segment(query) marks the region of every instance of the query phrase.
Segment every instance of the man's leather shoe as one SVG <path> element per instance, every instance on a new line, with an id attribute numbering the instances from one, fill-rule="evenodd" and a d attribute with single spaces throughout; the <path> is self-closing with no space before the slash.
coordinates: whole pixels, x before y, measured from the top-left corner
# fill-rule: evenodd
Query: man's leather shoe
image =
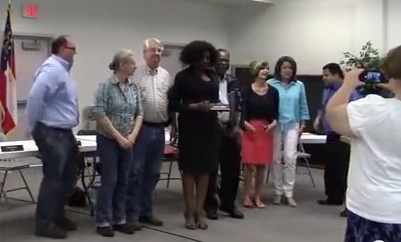
<path id="1" fill-rule="evenodd" d="M 235 207 L 234 208 L 229 210 L 224 208 L 221 208 L 220 210 L 228 214 L 230 217 L 238 219 L 242 219 L 244 218 L 244 214 Z"/>
<path id="2" fill-rule="evenodd" d="M 213 210 L 207 210 L 206 213 L 206 217 L 211 220 L 218 220 L 218 216 L 217 211 Z"/>
<path id="3" fill-rule="evenodd" d="M 135 221 L 130 221 L 128 224 L 132 227 L 134 231 L 138 231 L 142 229 L 142 225 L 141 224 L 138 220 L 133 220 Z"/>
<path id="4" fill-rule="evenodd" d="M 77 230 L 77 225 L 67 218 L 66 217 L 62 217 L 62 218 L 56 220 L 55 225 L 56 223 L 56 226 L 64 230 L 69 231 L 73 231 Z"/>
<path id="5" fill-rule="evenodd" d="M 341 217 L 347 217 L 348 213 L 348 210 L 345 208 L 340 214 Z"/>
<path id="6" fill-rule="evenodd" d="M 35 235 L 41 237 L 49 238 L 54 239 L 63 239 L 67 238 L 67 231 L 55 226 L 52 226 L 52 227 L 45 229 L 38 229 L 35 231 Z"/>
<path id="7" fill-rule="evenodd" d="M 319 200 L 316 202 L 320 205 L 333 206 L 339 206 L 343 205 L 343 202 L 339 201 L 333 201 L 331 200 L 325 199 L 323 200 Z"/>
<path id="8" fill-rule="evenodd" d="M 143 223 L 148 224 L 154 226 L 163 226 L 164 222 L 152 215 L 150 216 L 142 216 L 138 218 L 140 219 L 138 219 L 140 223 Z"/>

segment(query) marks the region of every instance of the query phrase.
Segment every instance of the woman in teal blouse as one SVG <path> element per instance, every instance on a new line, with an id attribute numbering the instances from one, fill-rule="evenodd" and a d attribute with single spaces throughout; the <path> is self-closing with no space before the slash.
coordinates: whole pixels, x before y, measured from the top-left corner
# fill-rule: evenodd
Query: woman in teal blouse
<path id="1" fill-rule="evenodd" d="M 305 121 L 309 120 L 309 113 L 304 84 L 296 78 L 297 65 L 294 59 L 288 56 L 283 56 L 277 62 L 275 68 L 275 78 L 268 80 L 268 83 L 274 87 L 279 91 L 279 112 L 278 123 L 275 135 L 275 146 L 273 170 L 276 197 L 274 199 L 274 204 L 280 204 L 285 196 L 285 202 L 292 207 L 296 207 L 297 204 L 293 197 L 293 191 L 295 180 L 297 147 L 300 135 L 305 127 Z"/>

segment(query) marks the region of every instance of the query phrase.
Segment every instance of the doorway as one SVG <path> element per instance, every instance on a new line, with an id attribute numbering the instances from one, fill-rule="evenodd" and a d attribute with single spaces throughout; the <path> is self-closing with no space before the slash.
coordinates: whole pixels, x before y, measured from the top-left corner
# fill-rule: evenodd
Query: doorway
<path id="1" fill-rule="evenodd" d="M 183 48 L 183 46 L 175 45 L 165 45 L 164 47 L 164 51 L 162 55 L 161 66 L 166 69 L 169 73 L 172 79 L 174 80 L 177 73 L 183 69 L 183 65 L 180 62 L 179 57 L 181 52 Z"/>
<path id="2" fill-rule="evenodd" d="M 15 135 L 9 139 L 16 140 L 21 140 L 26 139 L 26 126 L 27 122 L 26 113 L 26 104 L 29 93 L 32 86 L 34 74 L 39 66 L 49 57 L 50 53 L 52 37 L 41 36 L 23 35 L 14 34 L 14 39 L 15 59 L 16 73 L 17 105 L 17 126 Z"/>

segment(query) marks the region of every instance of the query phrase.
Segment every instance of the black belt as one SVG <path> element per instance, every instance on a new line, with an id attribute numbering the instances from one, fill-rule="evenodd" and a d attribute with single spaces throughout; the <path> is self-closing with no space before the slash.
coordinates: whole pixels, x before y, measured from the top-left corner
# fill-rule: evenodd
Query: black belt
<path id="1" fill-rule="evenodd" d="M 143 121 L 143 125 L 151 126 L 156 127 L 164 126 L 166 124 L 163 122 L 160 123 L 152 122 Z"/>

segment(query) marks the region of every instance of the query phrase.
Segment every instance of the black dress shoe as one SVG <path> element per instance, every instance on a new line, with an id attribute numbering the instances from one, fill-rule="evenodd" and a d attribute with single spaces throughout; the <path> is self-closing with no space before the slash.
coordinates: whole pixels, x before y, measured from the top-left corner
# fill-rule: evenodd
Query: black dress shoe
<path id="1" fill-rule="evenodd" d="M 152 215 L 153 216 L 143 216 L 139 217 L 139 221 L 140 223 L 144 223 L 155 226 L 163 226 L 164 222 L 159 219 Z"/>
<path id="2" fill-rule="evenodd" d="M 97 227 L 96 229 L 98 234 L 99 234 L 104 237 L 114 237 L 114 233 L 113 229 L 109 226 L 105 227 Z"/>
<path id="3" fill-rule="evenodd" d="M 46 229 L 38 229 L 35 231 L 35 235 L 41 237 L 49 238 L 54 239 L 63 239 L 67 238 L 67 231 L 58 227 L 54 226 L 51 227 Z"/>
<path id="4" fill-rule="evenodd" d="M 230 217 L 238 219 L 242 219 L 244 218 L 244 214 L 235 207 L 232 209 L 226 209 L 223 207 L 221 208 L 220 209 L 220 210 L 228 214 Z"/>
<path id="5" fill-rule="evenodd" d="M 134 231 L 140 231 L 142 228 L 142 224 L 137 220 L 132 221 L 128 222 L 128 223 Z"/>
<path id="6" fill-rule="evenodd" d="M 116 231 L 126 234 L 134 234 L 135 231 L 134 230 L 131 226 L 126 223 L 125 224 L 113 225 L 113 229 Z"/>
<path id="7" fill-rule="evenodd" d="M 217 211 L 213 210 L 209 210 L 205 211 L 206 213 L 206 217 L 211 220 L 218 220 L 218 216 Z"/>
<path id="8" fill-rule="evenodd" d="M 340 213 L 341 218 L 342 217 L 347 217 L 348 211 L 346 208 Z"/>
<path id="9" fill-rule="evenodd" d="M 69 231 L 73 231 L 77 230 L 77 228 L 76 224 L 72 222 L 72 221 L 65 217 L 63 217 L 61 218 L 56 220 L 56 223 L 55 221 L 56 226 L 64 230 Z"/>
<path id="10" fill-rule="evenodd" d="M 343 202 L 341 201 L 333 201 L 331 200 L 325 199 L 323 200 L 319 200 L 317 201 L 319 205 L 334 206 L 339 206 L 343 205 Z"/>

